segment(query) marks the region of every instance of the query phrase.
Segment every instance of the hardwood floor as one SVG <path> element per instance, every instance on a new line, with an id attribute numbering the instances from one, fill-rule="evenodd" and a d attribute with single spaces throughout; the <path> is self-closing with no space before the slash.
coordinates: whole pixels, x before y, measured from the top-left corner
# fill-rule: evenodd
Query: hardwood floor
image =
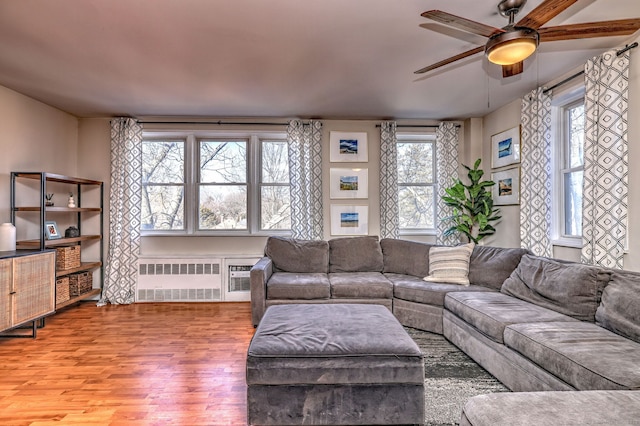
<path id="1" fill-rule="evenodd" d="M 131 425 L 246 425 L 246 400 L 245 361 L 247 348 L 254 331 L 251 324 L 249 303 L 165 303 L 96 307 L 93 301 L 68 308 L 46 319 L 46 327 L 38 330 L 37 339 L 0 339 L 0 425 L 7 425 Z"/>

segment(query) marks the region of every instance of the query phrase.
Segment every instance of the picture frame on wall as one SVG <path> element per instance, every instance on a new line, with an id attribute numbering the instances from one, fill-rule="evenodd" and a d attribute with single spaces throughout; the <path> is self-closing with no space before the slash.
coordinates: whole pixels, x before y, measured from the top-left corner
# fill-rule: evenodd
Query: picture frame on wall
<path id="1" fill-rule="evenodd" d="M 520 202 L 520 167 L 516 166 L 502 171 L 492 172 L 491 179 L 495 184 L 492 188 L 492 195 L 493 201 L 495 206 L 506 205 L 518 205 Z"/>
<path id="2" fill-rule="evenodd" d="M 346 132 L 330 131 L 330 162 L 368 162 L 368 149 L 367 132 Z"/>
<path id="3" fill-rule="evenodd" d="M 520 125 L 496 134 L 491 137 L 492 163 L 492 168 L 498 168 L 513 164 L 520 163 L 521 139 L 521 130 Z"/>
<path id="4" fill-rule="evenodd" d="M 61 238 L 61 234 L 59 232 L 57 225 L 55 221 L 45 221 L 45 225 L 44 223 L 45 229 L 46 239 L 48 240 L 59 239 Z"/>
<path id="5" fill-rule="evenodd" d="M 368 168 L 330 168 L 330 199 L 364 199 L 368 198 Z"/>
<path id="6" fill-rule="evenodd" d="M 344 236 L 349 235 L 368 235 L 368 206 L 352 205 L 331 205 L 331 234 Z"/>

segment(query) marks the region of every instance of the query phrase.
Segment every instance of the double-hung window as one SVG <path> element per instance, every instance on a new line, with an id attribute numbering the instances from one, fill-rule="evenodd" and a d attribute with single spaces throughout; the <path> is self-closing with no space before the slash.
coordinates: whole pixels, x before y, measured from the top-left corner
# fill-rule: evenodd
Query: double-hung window
<path id="1" fill-rule="evenodd" d="M 287 232 L 290 227 L 288 151 L 285 135 L 269 133 L 242 133 L 226 134 L 187 132 L 164 135 L 160 132 L 150 133 L 143 138 L 143 159 L 142 230 L 144 234 L 217 235 L 225 233 L 234 235 L 282 232 Z"/>
<path id="2" fill-rule="evenodd" d="M 584 133 L 585 129 L 584 100 L 580 95 L 576 100 L 575 96 L 556 107 L 556 128 L 554 133 L 556 137 L 554 155 L 556 163 L 555 183 L 554 187 L 556 192 L 555 227 L 556 240 L 561 244 L 573 246 L 580 246 L 582 234 L 582 201 L 584 158 Z"/>
<path id="3" fill-rule="evenodd" d="M 398 199 L 399 203 L 399 231 L 404 234 L 433 232 L 435 228 L 436 182 L 435 161 L 435 135 L 413 134 L 405 134 L 397 133 L 397 140 Z"/>

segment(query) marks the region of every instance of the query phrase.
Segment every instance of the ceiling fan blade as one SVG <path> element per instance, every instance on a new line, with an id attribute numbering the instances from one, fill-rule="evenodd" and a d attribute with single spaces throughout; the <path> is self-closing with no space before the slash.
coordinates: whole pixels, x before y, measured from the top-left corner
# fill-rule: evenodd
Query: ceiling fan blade
<path id="1" fill-rule="evenodd" d="M 539 6 L 534 9 L 527 15 L 524 18 L 517 22 L 516 26 L 537 29 L 546 23 L 569 7 L 574 4 L 578 0 L 544 0 Z"/>
<path id="2" fill-rule="evenodd" d="M 640 29 L 640 19 L 624 19 L 620 20 L 603 21 L 591 23 L 584 23 L 541 28 L 538 30 L 541 42 L 554 41 L 589 38 L 613 36 L 624 36 L 633 34 Z"/>
<path id="3" fill-rule="evenodd" d="M 462 30 L 468 32 L 486 37 L 490 37 L 494 34 L 504 32 L 504 30 L 454 15 L 438 10 L 429 10 L 420 15 L 424 17 Z"/>
<path id="4" fill-rule="evenodd" d="M 513 76 L 522 73 L 524 70 L 524 62 L 522 61 L 515 64 L 509 65 L 503 65 L 502 68 L 502 74 L 503 78 L 505 78 Z"/>
<path id="5" fill-rule="evenodd" d="M 435 69 L 451 63 L 464 58 L 468 57 L 480 52 L 484 51 L 484 46 L 480 46 L 473 49 L 462 53 L 439 62 L 423 68 L 414 72 L 414 74 L 421 74 Z"/>

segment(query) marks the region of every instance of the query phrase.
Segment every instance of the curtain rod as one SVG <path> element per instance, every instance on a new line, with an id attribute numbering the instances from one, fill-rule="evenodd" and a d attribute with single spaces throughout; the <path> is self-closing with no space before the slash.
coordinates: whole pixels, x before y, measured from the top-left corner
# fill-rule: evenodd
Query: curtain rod
<path id="1" fill-rule="evenodd" d="M 437 128 L 440 126 L 438 125 L 410 125 L 406 124 L 408 125 L 396 125 L 396 128 Z M 375 127 L 379 128 L 382 125 L 378 124 Z M 462 126 L 460 125 L 455 125 L 455 127 L 459 128 Z"/>
<path id="2" fill-rule="evenodd" d="M 290 123 L 258 122 L 242 122 L 224 121 L 220 120 L 216 121 L 152 121 L 136 120 L 140 124 L 182 124 L 191 125 L 195 124 L 218 125 L 250 125 L 273 126 L 288 126 Z"/>
<path id="3" fill-rule="evenodd" d="M 244 122 L 224 121 L 220 120 L 216 121 L 154 121 L 136 120 L 140 124 L 178 124 L 191 125 L 195 124 L 218 125 L 256 125 L 279 126 L 288 126 L 290 123 L 258 122 Z M 440 125 L 397 125 L 398 128 L 438 128 Z M 375 126 L 380 128 L 380 123 Z M 461 127 L 460 125 L 456 125 L 457 128 Z"/>
<path id="4" fill-rule="evenodd" d="M 547 93 L 558 87 L 563 85 L 584 74 L 584 69 L 575 74 L 559 82 L 548 88 L 543 90 L 543 93 Z M 616 52 L 616 55 L 619 56 L 631 49 L 638 47 L 638 43 L 634 42 L 633 44 L 627 45 L 622 49 Z"/>

